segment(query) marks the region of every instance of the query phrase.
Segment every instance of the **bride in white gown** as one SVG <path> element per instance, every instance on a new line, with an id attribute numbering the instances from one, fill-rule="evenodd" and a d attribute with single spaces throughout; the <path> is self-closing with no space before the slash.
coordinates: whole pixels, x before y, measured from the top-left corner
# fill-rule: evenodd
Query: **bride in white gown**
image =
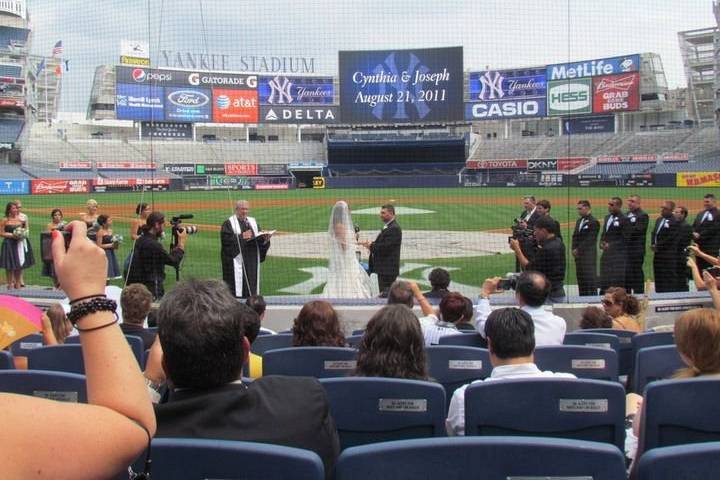
<path id="1" fill-rule="evenodd" d="M 328 231 L 329 247 L 328 279 L 322 295 L 329 298 L 372 298 L 373 294 L 370 278 L 360 264 L 356 255 L 357 243 L 348 205 L 345 201 L 338 201 L 332 209 Z"/>

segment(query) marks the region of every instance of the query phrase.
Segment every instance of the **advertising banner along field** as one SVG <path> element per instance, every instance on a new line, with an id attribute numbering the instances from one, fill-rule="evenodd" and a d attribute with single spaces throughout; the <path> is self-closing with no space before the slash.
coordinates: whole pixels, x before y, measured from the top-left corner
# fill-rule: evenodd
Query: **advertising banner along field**
<path id="1" fill-rule="evenodd" d="M 677 187 L 720 187 L 720 172 L 716 171 L 714 172 L 678 172 L 676 175 L 676 183 Z"/>

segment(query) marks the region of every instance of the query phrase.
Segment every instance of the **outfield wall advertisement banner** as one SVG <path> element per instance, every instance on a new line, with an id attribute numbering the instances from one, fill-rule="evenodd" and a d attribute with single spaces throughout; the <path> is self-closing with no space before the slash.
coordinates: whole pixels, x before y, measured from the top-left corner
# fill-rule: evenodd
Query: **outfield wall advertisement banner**
<path id="1" fill-rule="evenodd" d="M 563 134 L 568 135 L 582 134 L 599 133 L 613 133 L 615 130 L 615 125 L 614 116 L 610 115 L 605 116 L 599 116 L 575 118 L 570 118 L 563 120 Z"/>
<path id="2" fill-rule="evenodd" d="M 401 123 L 463 120 L 463 47 L 427 49 L 370 51 L 339 51 L 340 102 L 343 123 L 371 123 L 388 122 Z"/>
<path id="3" fill-rule="evenodd" d="M 11 195 L 26 194 L 30 193 L 30 180 L 0 180 L 0 195 Z"/>
<path id="4" fill-rule="evenodd" d="M 471 160 L 466 163 L 467 168 L 472 169 L 520 169 L 524 170 L 527 169 L 528 161 L 527 159 L 500 159 L 496 160 L 485 160 L 475 161 Z"/>
<path id="5" fill-rule="evenodd" d="M 481 120 L 532 117 L 542 117 L 546 115 L 545 101 L 547 89 L 545 73 L 545 67 L 514 70 L 470 72 L 469 79 L 468 101 L 465 105 L 465 119 L 470 120 Z"/>
<path id="6" fill-rule="evenodd" d="M 585 114 L 592 112 L 592 79 L 588 78 L 583 78 L 570 81 L 565 80 L 548 82 L 547 101 L 547 113 L 551 116 Z"/>
<path id="7" fill-rule="evenodd" d="M 272 76 L 261 76 L 258 80 L 258 90 L 260 105 L 270 105 L 335 104 L 334 79 L 330 77 L 290 77 L 282 75 Z"/>
<path id="8" fill-rule="evenodd" d="M 88 193 L 90 190 L 91 181 L 86 179 L 71 180 L 61 179 L 40 179 L 40 180 L 31 180 L 31 193 L 34 195 L 72 193 Z"/>
<path id="9" fill-rule="evenodd" d="M 547 159 L 529 159 L 527 163 L 527 170 L 531 172 L 534 171 L 558 171 L 558 159 Z"/>
<path id="10" fill-rule="evenodd" d="M 597 77 L 593 78 L 593 111 L 596 113 L 606 113 L 626 111 L 635 111 L 639 109 L 640 105 L 640 73 L 630 73 L 617 75 Z"/>
<path id="11" fill-rule="evenodd" d="M 624 56 L 575 62 L 562 64 L 554 64 L 546 66 L 546 76 L 548 81 L 575 79 L 586 77 L 592 77 L 639 71 L 640 65 L 640 55 L 634 54 Z"/>
<path id="12" fill-rule="evenodd" d="M 156 170 L 157 164 L 153 163 L 131 162 L 96 162 L 96 168 L 99 170 Z"/>
<path id="13" fill-rule="evenodd" d="M 258 164 L 234 163 L 226 163 L 224 166 L 224 174 L 230 176 L 252 176 L 257 175 L 258 168 Z"/>
<path id="14" fill-rule="evenodd" d="M 716 172 L 678 172 L 676 175 L 676 187 L 720 187 L 720 172 L 714 171 Z"/>
<path id="15" fill-rule="evenodd" d="M 85 161 L 79 161 L 77 162 L 59 162 L 59 170 L 92 170 L 92 163 Z"/>

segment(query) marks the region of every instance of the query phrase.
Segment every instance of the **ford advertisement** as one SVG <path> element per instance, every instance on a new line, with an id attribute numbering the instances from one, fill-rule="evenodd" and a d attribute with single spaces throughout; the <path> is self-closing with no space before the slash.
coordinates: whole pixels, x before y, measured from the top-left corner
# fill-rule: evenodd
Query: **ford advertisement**
<path id="1" fill-rule="evenodd" d="M 177 88 L 169 87 L 165 89 L 165 119 L 187 122 L 212 122 L 212 93 L 210 89 L 190 88 Z"/>

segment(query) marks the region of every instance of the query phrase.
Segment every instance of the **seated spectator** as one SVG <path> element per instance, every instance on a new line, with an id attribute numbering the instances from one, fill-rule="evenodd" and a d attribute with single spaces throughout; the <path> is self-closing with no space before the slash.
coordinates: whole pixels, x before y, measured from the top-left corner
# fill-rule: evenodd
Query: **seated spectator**
<path id="1" fill-rule="evenodd" d="M 150 311 L 152 302 L 152 293 L 142 284 L 131 284 L 123 288 L 120 298 L 122 311 L 123 323 L 119 326 L 125 335 L 131 335 L 140 337 L 143 341 L 143 346 L 144 350 L 149 350 L 155 340 L 156 334 L 152 331 L 145 329 L 143 325 L 147 316 Z"/>
<path id="2" fill-rule="evenodd" d="M 0 393 L 0 441 L 3 459 L 1 478 L 15 479 L 38 478 L 114 478 L 124 470 L 127 479 L 127 467 L 147 446 L 155 430 L 155 420 L 144 382 L 136 361 L 115 321 L 113 304 L 96 294 L 105 290 L 107 258 L 101 248 L 86 240 L 87 228 L 83 222 L 72 222 L 67 229 L 73 232 L 68 251 L 62 235 L 54 233 L 52 243 L 55 272 L 64 291 L 73 304 L 74 323 L 79 333 L 84 356 L 89 404 L 59 402 L 30 396 Z M 67 456 L 80 461 L 63 461 L 58 456 L 59 449 Z"/>
<path id="3" fill-rule="evenodd" d="M 545 310 L 543 306 L 550 292 L 550 285 L 547 278 L 541 272 L 531 271 L 525 271 L 518 276 L 515 291 L 515 297 L 521 309 L 530 314 L 534 324 L 535 342 L 536 346 L 547 345 L 562 345 L 567 327 L 565 320 L 549 311 Z M 483 284 L 476 310 L 476 318 L 475 322 L 477 331 L 485 337 L 485 323 L 491 312 L 490 301 L 490 295 L 500 291 L 499 287 L 500 277 L 495 277 L 486 280 Z"/>
<path id="4" fill-rule="evenodd" d="M 337 313 L 330 303 L 318 300 L 308 302 L 303 306 L 298 315 L 294 320 L 293 332 L 293 346 L 314 346 L 345 347 L 345 338 L 342 332 Z"/>
<path id="5" fill-rule="evenodd" d="M 636 297 L 627 294 L 625 289 L 621 287 L 609 287 L 606 291 L 602 301 L 601 301 L 606 313 L 612 317 L 612 328 L 640 332 L 642 327 L 636 318 L 641 312 L 641 308 L 640 303 Z"/>
<path id="6" fill-rule="evenodd" d="M 503 308 L 494 311 L 489 315 L 484 324 L 490 358 L 493 369 L 490 377 L 484 380 L 478 380 L 457 389 L 451 398 L 446 424 L 446 428 L 449 435 L 465 435 L 465 390 L 473 383 L 487 381 L 500 381 L 504 379 L 551 377 L 576 378 L 570 373 L 556 373 L 549 371 L 542 371 L 535 365 L 533 355 L 536 343 L 535 338 L 534 323 L 529 313 L 523 310 L 515 308 Z"/>
<path id="7" fill-rule="evenodd" d="M 417 300 L 423 315 L 422 319 L 429 316 L 436 318 L 435 311 L 427 299 L 420 290 L 416 282 L 399 280 L 396 280 L 391 286 L 388 292 L 387 301 L 388 306 L 397 304 L 404 305 L 413 310 L 414 300 Z"/>
<path id="8" fill-rule="evenodd" d="M 68 319 L 62 304 L 57 303 L 50 306 L 43 318 L 43 342 L 45 345 L 64 344 L 66 338 L 73 332 L 73 325 Z M 52 333 L 52 338 L 47 334 Z M 47 324 L 50 328 L 46 328 L 46 320 Z"/>
<path id="9" fill-rule="evenodd" d="M 580 322 L 580 329 L 613 328 L 613 320 L 607 312 L 601 308 L 593 306 L 588 306 L 582 311 Z"/>
<path id="10" fill-rule="evenodd" d="M 246 304 L 258 314 L 260 322 L 260 330 L 258 331 L 266 332 L 270 334 L 274 334 L 278 332 L 269 329 L 262 326 L 263 320 L 264 322 L 267 305 L 262 295 L 251 295 L 246 299 Z"/>
<path id="11" fill-rule="evenodd" d="M 431 290 L 424 294 L 426 298 L 441 299 L 445 297 L 449 292 L 448 288 L 450 283 L 450 276 L 448 271 L 442 268 L 435 268 L 429 273 L 428 280 L 431 285 Z"/>
<path id="12" fill-rule="evenodd" d="M 178 283 L 164 298 L 158 311 L 159 337 L 162 353 L 161 362 L 151 355 L 146 372 L 164 372 L 172 388 L 167 403 L 156 405 L 159 437 L 186 437 L 261 442 L 288 446 L 314 451 L 320 456 L 329 476 L 339 451 L 339 442 L 335 425 L 330 413 L 324 389 L 316 379 L 300 377 L 266 376 L 245 385 L 241 379 L 242 366 L 249 350 L 249 343 L 244 335 L 244 323 L 258 316 L 253 310 L 237 301 L 223 282 L 215 280 L 189 280 Z M 152 383 L 160 383 L 163 378 L 148 378 Z"/>
<path id="13" fill-rule="evenodd" d="M 473 322 L 474 318 L 474 306 L 471 299 L 467 297 L 464 297 L 465 303 L 465 308 L 462 319 L 455 324 L 458 331 L 463 332 L 476 332 L 475 327 Z"/>
<path id="14" fill-rule="evenodd" d="M 466 309 L 466 304 L 465 299 L 460 293 L 452 292 L 446 295 L 440 302 L 438 315 L 429 315 L 420 319 L 420 323 L 422 330 L 426 346 L 437 345 L 441 337 L 459 333 L 456 324 L 463 320 Z"/>
<path id="15" fill-rule="evenodd" d="M 261 327 L 261 320 L 265 310 L 265 303 L 263 297 L 259 295 L 251 295 L 246 301 L 246 305 L 254 311 L 256 315 L 249 315 L 245 318 L 244 329 L 244 334 L 251 346 L 257 337 Z M 262 377 L 262 357 L 249 351 L 249 377 L 255 379 Z"/>
<path id="16" fill-rule="evenodd" d="M 676 346 L 681 358 L 687 367 L 676 372 L 673 378 L 689 378 L 711 376 L 720 377 L 720 315 L 717 310 L 709 309 L 694 309 L 685 312 L 676 319 L 674 327 L 674 338 Z M 632 428 L 627 430 L 626 453 L 627 458 L 636 458 L 637 440 L 640 435 L 643 397 L 634 393 L 629 393 L 626 402 L 628 419 L 632 419 Z"/>
<path id="17" fill-rule="evenodd" d="M 369 321 L 365 332 L 358 347 L 358 357 L 355 375 L 369 377 L 385 377 L 424 380 L 428 379 L 422 333 L 417 319 L 411 310 L 402 305 L 388 305 L 379 310 Z"/>

